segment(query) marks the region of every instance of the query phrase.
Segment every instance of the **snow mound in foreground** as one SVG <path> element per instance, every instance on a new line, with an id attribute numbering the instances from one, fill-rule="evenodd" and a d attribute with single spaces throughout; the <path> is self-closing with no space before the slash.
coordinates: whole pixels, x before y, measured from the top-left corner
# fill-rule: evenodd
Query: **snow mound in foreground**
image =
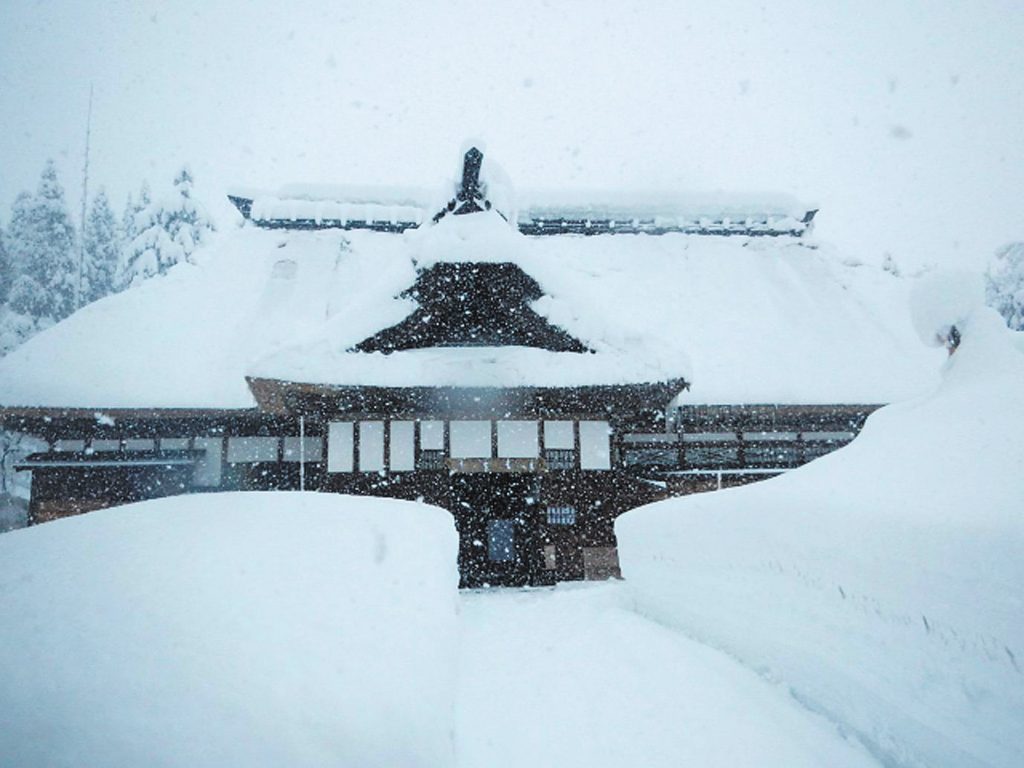
<path id="1" fill-rule="evenodd" d="M 790 474 L 755 486 L 658 503 L 624 515 L 616 524 L 623 570 L 641 612 L 725 650 L 768 677 L 783 682 L 801 702 L 855 733 L 884 764 L 900 766 L 1011 766 L 1024 764 L 1024 483 L 1024 359 L 1014 338 L 990 309 L 974 311 L 962 325 L 962 345 L 945 366 L 942 385 L 931 396 L 878 410 L 852 445 Z"/>
<path id="2" fill-rule="evenodd" d="M 231 493 L 170 498 L 107 510 L 4 535 L 0 540 L 0 750 L 6 764 L 22 766 L 403 766 L 451 765 L 456 639 L 457 537 L 449 514 L 437 508 L 406 502 L 312 494 Z"/>

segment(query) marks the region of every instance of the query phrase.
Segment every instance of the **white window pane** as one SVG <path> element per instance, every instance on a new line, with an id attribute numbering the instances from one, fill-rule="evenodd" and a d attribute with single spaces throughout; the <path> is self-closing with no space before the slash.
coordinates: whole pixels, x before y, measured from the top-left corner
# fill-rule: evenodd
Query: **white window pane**
<path id="1" fill-rule="evenodd" d="M 544 421 L 544 443 L 546 449 L 550 449 L 571 450 L 575 448 L 573 432 L 573 421 Z"/>
<path id="2" fill-rule="evenodd" d="M 228 439 L 227 462 L 232 463 L 276 462 L 278 457 L 278 441 L 277 437 L 255 436 L 248 436 L 244 437 L 232 437 Z"/>
<path id="3" fill-rule="evenodd" d="M 108 452 L 120 450 L 120 439 L 92 439 L 90 446 L 94 452 Z"/>
<path id="4" fill-rule="evenodd" d="M 189 438 L 161 438 L 159 443 L 160 449 L 164 451 L 181 450 L 188 450 L 190 446 L 190 442 Z"/>
<path id="5" fill-rule="evenodd" d="M 452 458 L 491 458 L 491 421 L 453 421 L 449 423 L 450 433 L 450 450 Z"/>
<path id="6" fill-rule="evenodd" d="M 853 439 L 855 433 L 849 432 L 806 432 L 802 434 L 805 441 L 847 441 Z"/>
<path id="7" fill-rule="evenodd" d="M 661 444 L 678 442 L 678 435 L 674 434 L 658 433 L 633 433 L 635 434 L 624 435 L 623 440 L 625 443 L 629 443 L 641 445 L 646 444 Z"/>
<path id="8" fill-rule="evenodd" d="M 536 458 L 539 454 L 538 431 L 537 421 L 499 421 L 497 427 L 498 449 L 498 456 L 504 458 Z"/>
<path id="9" fill-rule="evenodd" d="M 600 421 L 581 421 L 579 425 L 580 435 L 580 464 L 582 469 L 610 469 L 610 427 L 608 422 Z"/>
<path id="10" fill-rule="evenodd" d="M 420 448 L 423 450 L 444 450 L 444 423 L 441 421 L 422 421 L 420 424 Z"/>
<path id="11" fill-rule="evenodd" d="M 154 450 L 155 442 L 153 439 L 127 439 L 125 442 L 125 450 L 132 451 L 137 451 Z"/>
<path id="12" fill-rule="evenodd" d="M 390 452 L 389 463 L 391 471 L 410 471 L 414 469 L 414 422 L 408 421 L 392 421 L 390 425 Z"/>
<path id="13" fill-rule="evenodd" d="M 354 424 L 347 422 L 331 422 L 328 428 L 328 472 L 353 472 L 353 442 Z"/>
<path id="14" fill-rule="evenodd" d="M 793 432 L 743 432 L 743 439 L 750 441 L 782 441 L 784 440 L 793 441 L 797 439 L 797 433 Z"/>
<path id="15" fill-rule="evenodd" d="M 66 440 L 57 440 L 54 445 L 54 450 L 58 452 L 67 452 L 84 451 L 85 447 L 85 440 Z"/>
<path id="16" fill-rule="evenodd" d="M 361 471 L 379 471 L 384 469 L 384 421 L 361 421 L 359 425 L 359 466 Z"/>
<path id="17" fill-rule="evenodd" d="M 298 462 L 304 459 L 306 463 L 319 463 L 322 459 L 322 438 L 318 436 L 304 437 L 304 452 L 303 448 L 303 438 L 295 437 L 284 437 L 284 461 L 291 462 Z"/>
<path id="18" fill-rule="evenodd" d="M 737 434 L 734 432 L 704 432 L 700 433 L 687 433 L 682 436 L 684 442 L 716 442 L 737 441 Z"/>
<path id="19" fill-rule="evenodd" d="M 194 449 L 204 451 L 203 455 L 196 464 L 193 479 L 194 484 L 199 486 L 214 487 L 220 485 L 222 465 L 221 460 L 222 438 L 195 438 L 194 443 Z"/>
<path id="20" fill-rule="evenodd" d="M 304 438 L 305 462 L 322 462 L 323 458 L 323 438 L 320 436 L 312 436 Z"/>

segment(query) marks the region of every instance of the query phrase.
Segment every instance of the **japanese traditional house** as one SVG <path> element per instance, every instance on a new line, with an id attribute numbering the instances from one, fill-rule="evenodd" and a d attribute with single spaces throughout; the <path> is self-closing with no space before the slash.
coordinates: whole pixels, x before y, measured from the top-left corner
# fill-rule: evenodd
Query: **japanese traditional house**
<path id="1" fill-rule="evenodd" d="M 38 436 L 49 446 L 19 463 L 32 474 L 31 524 L 112 505 L 177 493 L 229 490 L 308 490 L 419 499 L 450 509 L 461 536 L 459 563 L 463 586 L 540 584 L 619 575 L 613 521 L 628 509 L 671 495 L 711 490 L 777 475 L 850 442 L 876 405 L 924 385 L 933 367 L 890 310 L 843 304 L 854 330 L 823 348 L 813 331 L 846 293 L 852 277 L 804 240 L 815 211 L 773 206 L 666 207 L 641 204 L 526 204 L 515 214 L 489 178 L 482 153 L 469 149 L 451 202 L 432 212 L 407 195 L 320 199 L 231 195 L 247 224 L 197 262 L 85 309 L 0 361 L 0 415 L 4 427 Z M 826 295 L 813 297 L 805 284 L 771 292 L 766 306 L 736 307 L 723 300 L 760 272 L 769 288 L 806 274 Z M 687 295 L 688 286 L 716 263 L 718 296 Z M 780 349 L 807 365 L 779 367 Z M 686 350 L 704 351 L 694 374 Z M 712 384 L 700 390 L 701 369 Z M 755 285 L 748 303 L 762 300 Z"/>

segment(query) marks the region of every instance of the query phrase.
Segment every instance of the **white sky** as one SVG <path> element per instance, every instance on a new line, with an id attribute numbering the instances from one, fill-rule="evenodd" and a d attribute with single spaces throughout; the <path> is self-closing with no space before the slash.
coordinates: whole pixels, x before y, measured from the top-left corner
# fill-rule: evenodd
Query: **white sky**
<path id="1" fill-rule="evenodd" d="M 56 157 L 72 205 L 77 207 L 89 84 L 95 84 L 92 183 L 105 185 L 117 208 L 144 177 L 159 193 L 183 160 L 192 164 L 200 194 L 224 217 L 221 195 L 231 185 L 275 188 L 293 182 L 437 185 L 452 174 L 462 140 L 479 136 L 519 186 L 779 190 L 822 206 L 817 233 L 870 262 L 890 250 L 900 263 L 981 265 L 999 244 L 1024 237 L 1024 10 L 1020 2 L 653 2 L 412 2 L 228 3 L 30 2 L 3 0 L 0 14 L 0 221 L 8 220 L 10 202 L 20 189 L 34 188 L 45 157 Z"/>

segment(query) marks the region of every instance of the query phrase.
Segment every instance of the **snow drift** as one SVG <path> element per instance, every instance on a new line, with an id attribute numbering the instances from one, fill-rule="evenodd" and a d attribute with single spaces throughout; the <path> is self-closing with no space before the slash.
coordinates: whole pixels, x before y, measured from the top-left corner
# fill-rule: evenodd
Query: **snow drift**
<path id="1" fill-rule="evenodd" d="M 405 502 L 311 494 L 234 494 L 176 497 L 111 509 L 4 535 L 0 541 L 0 749 L 4 764 L 23 766 L 361 766 L 439 766 L 451 764 L 456 640 L 457 538 L 449 515 L 438 508 Z"/>
<path id="2" fill-rule="evenodd" d="M 623 569 L 641 612 L 725 650 L 768 677 L 782 681 L 801 702 L 854 732 L 884 764 L 899 766 L 1010 766 L 1024 764 L 1024 487 L 1024 354 L 992 310 L 977 309 L 962 323 L 963 343 L 945 366 L 942 384 L 931 395 L 883 409 L 871 417 L 860 437 L 848 447 L 778 479 L 750 487 L 659 503 L 626 514 L 617 525 Z"/>

